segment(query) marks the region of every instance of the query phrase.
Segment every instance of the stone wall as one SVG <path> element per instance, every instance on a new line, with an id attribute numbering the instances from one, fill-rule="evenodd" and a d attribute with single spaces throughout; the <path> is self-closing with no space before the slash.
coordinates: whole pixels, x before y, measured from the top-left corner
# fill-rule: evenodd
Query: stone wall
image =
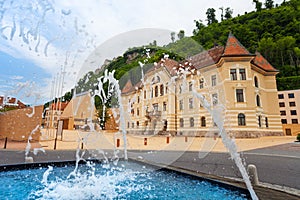
<path id="1" fill-rule="evenodd" d="M 35 106 L 34 108 L 34 112 L 33 114 L 33 109 L 30 107 L 22 109 L 13 110 L 2 113 L 0 113 L 0 139 L 6 138 L 6 136 L 9 140 L 22 141 L 27 141 L 29 136 L 34 129 L 39 125 L 41 124 L 43 108 L 43 106 Z M 37 131 L 33 132 L 32 135 L 32 139 L 38 141 L 40 137 L 40 131 L 38 128 Z M 31 116 L 29 115 L 34 114 Z"/>

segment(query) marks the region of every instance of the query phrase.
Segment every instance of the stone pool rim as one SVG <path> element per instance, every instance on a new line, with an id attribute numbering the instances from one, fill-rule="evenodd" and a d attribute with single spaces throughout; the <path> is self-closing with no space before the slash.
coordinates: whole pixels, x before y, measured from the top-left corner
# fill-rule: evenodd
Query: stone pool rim
<path id="1" fill-rule="evenodd" d="M 168 165 L 169 166 L 138 159 L 129 158 L 128 161 L 133 162 L 139 163 L 143 165 L 147 165 L 153 168 L 163 170 L 170 171 L 184 175 L 190 176 L 198 179 L 207 181 L 215 185 L 218 185 L 226 189 L 238 191 L 242 194 L 246 195 L 245 198 L 251 199 L 249 192 L 246 187 L 244 182 L 242 180 L 234 179 L 228 177 L 224 177 L 198 172 L 191 170 L 172 166 Z M 50 166 L 63 167 L 67 165 L 70 166 L 75 166 L 76 160 L 64 160 L 62 161 L 41 162 L 27 163 L 20 163 L 14 164 L 0 165 L 0 172 L 37 168 L 43 167 L 47 168 L 50 164 Z M 287 199 L 294 200 L 299 199 L 299 195 L 275 188 L 266 187 L 261 185 L 256 185 L 258 186 L 253 186 L 256 192 L 260 199 L 275 199 L 273 200 L 282 199 Z M 102 161 L 97 159 L 86 159 L 85 161 L 81 161 L 78 163 L 83 164 L 89 161 L 96 163 L 102 163 Z M 120 161 L 124 161 L 124 159 L 120 157 Z"/>

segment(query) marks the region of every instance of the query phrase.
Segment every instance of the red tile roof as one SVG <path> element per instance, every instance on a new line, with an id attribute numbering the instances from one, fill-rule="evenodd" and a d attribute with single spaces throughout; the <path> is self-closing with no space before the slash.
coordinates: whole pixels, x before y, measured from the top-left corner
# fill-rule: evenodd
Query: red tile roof
<path id="1" fill-rule="evenodd" d="M 232 33 L 229 33 L 229 34 L 225 48 L 223 55 L 224 56 L 241 55 L 251 55 L 247 49 L 242 45 Z"/>
<path id="2" fill-rule="evenodd" d="M 3 107 L 15 107 L 20 109 L 22 108 L 26 108 L 27 106 L 22 102 L 14 97 L 8 97 L 0 96 L 0 105 Z"/>
<path id="3" fill-rule="evenodd" d="M 277 72 L 278 70 L 273 67 L 259 52 L 254 53 L 256 54 L 255 59 L 251 62 L 254 62 L 252 63 L 264 70 L 267 71 Z"/>

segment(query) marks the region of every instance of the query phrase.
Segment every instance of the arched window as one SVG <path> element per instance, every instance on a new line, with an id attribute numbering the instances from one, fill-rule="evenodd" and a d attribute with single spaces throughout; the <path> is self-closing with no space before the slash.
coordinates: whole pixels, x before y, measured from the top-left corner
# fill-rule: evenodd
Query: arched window
<path id="1" fill-rule="evenodd" d="M 254 77 L 254 81 L 255 87 L 259 88 L 257 87 L 259 87 L 258 80 L 258 79 L 255 75 Z"/>
<path id="2" fill-rule="evenodd" d="M 259 95 L 256 95 L 256 104 L 259 108 L 261 106 L 260 97 Z"/>
<path id="3" fill-rule="evenodd" d="M 241 126 L 245 126 L 246 124 L 245 115 L 243 113 L 239 113 L 238 116 L 238 125 Z"/>
<path id="4" fill-rule="evenodd" d="M 160 86 L 160 96 L 163 96 L 164 94 L 164 85 L 162 83 Z"/>
<path id="5" fill-rule="evenodd" d="M 205 117 L 201 117 L 201 127 L 206 127 L 206 121 Z"/>
<path id="6" fill-rule="evenodd" d="M 160 77 L 158 75 L 156 78 L 156 83 L 159 83 L 160 81 Z"/>
<path id="7" fill-rule="evenodd" d="M 158 95 L 158 86 L 156 84 L 155 89 L 155 97 L 159 96 Z"/>

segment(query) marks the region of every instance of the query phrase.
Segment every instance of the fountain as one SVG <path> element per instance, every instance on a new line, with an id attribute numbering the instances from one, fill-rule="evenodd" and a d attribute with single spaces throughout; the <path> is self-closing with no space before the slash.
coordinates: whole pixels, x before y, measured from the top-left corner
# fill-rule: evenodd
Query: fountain
<path id="1" fill-rule="evenodd" d="M 127 162 L 128 158 L 127 146 L 125 115 L 126 112 L 123 107 L 121 93 L 118 82 L 114 76 L 114 71 L 111 72 L 105 71 L 103 76 L 99 78 L 96 86 L 94 90 L 87 90 L 91 94 L 90 104 L 86 107 L 90 114 L 86 119 L 85 127 L 89 130 L 85 137 L 78 137 L 78 148 L 76 154 L 76 161 L 75 165 L 68 166 L 67 164 L 60 167 L 52 166 L 52 163 L 47 163 L 45 167 L 34 168 L 21 170 L 9 170 L 5 172 L 0 172 L 0 177 L 6 184 L 0 185 L 0 191 L 6 191 L 6 193 L 0 195 L 1 198 L 42 199 L 88 199 L 149 198 L 158 198 L 163 196 L 166 198 L 199 198 L 199 195 L 207 199 L 212 199 L 216 198 L 221 199 L 247 199 L 247 194 L 236 192 L 231 189 L 225 189 L 214 183 L 208 182 L 197 178 L 163 170 L 144 164 L 139 165 L 133 162 Z M 102 141 L 98 141 L 94 141 L 96 145 L 95 149 L 103 155 L 103 163 L 97 164 L 84 158 L 84 152 L 80 152 L 79 143 L 84 143 L 88 148 L 88 144 L 89 137 L 93 134 L 101 134 L 101 131 L 95 129 L 97 123 L 93 122 L 94 110 L 94 97 L 99 96 L 105 105 L 113 94 L 116 98 L 119 105 L 119 131 L 114 136 L 116 139 L 121 134 L 123 138 L 124 161 L 119 161 L 118 150 L 114 145 L 115 139 L 113 140 L 113 155 L 110 162 L 105 153 L 105 149 L 97 148 L 97 142 L 99 142 L 99 147 Z M 41 15 L 44 16 L 38 22 L 36 27 L 25 27 L 30 25 L 26 19 L 20 21 L 20 39 L 26 48 L 39 54 L 43 38 L 38 29 L 40 24 L 44 23 L 46 14 L 56 11 L 49 2 L 45 1 L 46 5 L 42 5 L 42 12 L 37 17 Z M 243 177 L 250 192 L 252 199 L 257 199 L 248 178 L 247 173 L 236 150 L 235 144 L 228 138 L 223 126 L 223 122 L 220 118 L 221 113 L 215 110 L 211 110 L 208 102 L 204 100 L 202 95 L 194 91 L 194 95 L 200 99 L 205 108 L 209 111 L 218 127 L 224 143 L 229 150 L 232 156 L 240 170 Z M 131 32 L 122 36 L 128 40 L 128 34 L 132 40 L 130 45 L 137 46 L 141 41 L 145 42 L 144 36 L 149 34 L 152 30 L 154 34 L 150 37 L 163 40 L 170 35 L 170 31 L 154 29 L 146 29 Z M 82 75 L 87 69 L 98 67 L 102 60 L 108 57 L 105 53 L 93 52 L 94 54 L 88 58 L 78 74 Z M 75 46 L 79 49 L 74 53 L 73 62 L 70 55 L 70 51 L 65 52 L 65 60 L 60 74 L 65 74 L 65 68 L 73 66 L 75 58 L 82 51 L 82 47 Z M 7 36 L 7 30 L 9 30 L 7 40 L 14 40 L 15 36 L 16 24 L 14 17 L 12 25 L 1 30 L 2 37 Z M 46 57 L 50 55 L 49 47 L 54 43 L 61 38 L 54 38 L 44 45 L 43 54 Z M 25 159 L 29 162 L 33 162 L 34 158 L 29 156 L 30 152 L 30 136 L 29 138 L 25 153 Z M 158 158 L 163 155 L 163 150 L 169 150 L 166 148 L 161 151 L 150 152 L 153 156 Z M 182 155 L 184 151 L 171 158 L 165 163 L 170 164 Z M 56 95 L 62 95 L 62 90 L 64 82 L 64 77 L 61 82 L 57 84 L 62 88 L 57 90 Z M 139 63 L 141 70 L 143 84 L 146 84 L 144 80 L 144 66 L 145 63 Z M 76 34 L 86 33 L 83 29 L 79 29 L 75 20 Z M 142 160 L 144 155 L 150 153 L 130 152 L 134 156 L 139 155 Z M 61 10 L 62 15 L 68 18 L 71 14 L 70 11 Z M 191 140 L 185 144 L 184 148 L 187 150 L 192 141 Z M 103 84 L 108 85 L 108 92 L 104 90 Z M 78 110 L 77 105 L 74 105 L 74 113 Z M 79 164 L 83 159 L 86 163 L 86 165 Z M 173 150 L 174 142 L 168 146 Z M 123 44 L 126 48 L 131 47 L 127 44 Z M 96 58 L 97 66 L 93 65 Z M 79 130 L 79 135 L 85 131 Z M 164 179 L 165 186 L 160 180 Z M 85 50 L 89 49 L 89 46 L 85 46 Z M 103 52 L 107 50 L 101 46 Z M 149 51 L 146 58 L 150 58 Z M 124 52 L 124 47 L 119 51 Z M 75 45 L 70 41 L 71 46 Z M 102 57 L 99 62 L 99 55 Z M 77 95 L 75 91 L 74 99 Z M 173 86 L 171 82 L 169 86 Z M 139 38 L 138 35 L 143 36 Z"/>

